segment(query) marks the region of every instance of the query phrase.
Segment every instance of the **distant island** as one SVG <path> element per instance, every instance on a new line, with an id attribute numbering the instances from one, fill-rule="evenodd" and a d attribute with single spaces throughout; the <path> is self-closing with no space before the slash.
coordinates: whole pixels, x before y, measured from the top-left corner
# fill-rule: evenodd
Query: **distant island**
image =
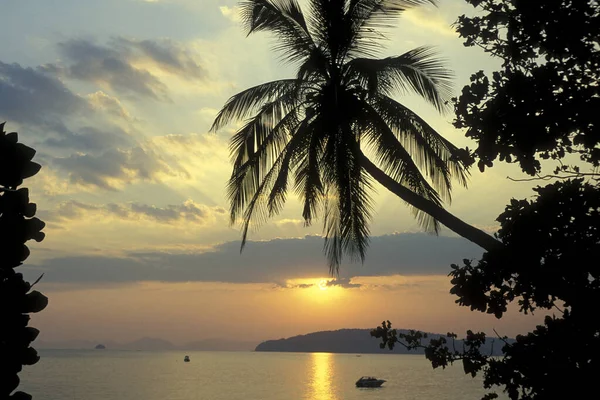
<path id="1" fill-rule="evenodd" d="M 423 349 L 413 350 L 409 351 L 402 346 L 397 346 L 391 351 L 388 349 L 382 349 L 379 347 L 380 339 L 373 338 L 370 334 L 371 329 L 340 329 L 342 330 L 316 332 L 292 337 L 286 339 L 270 340 L 260 343 L 254 350 L 258 352 L 314 352 L 371 354 L 375 353 L 388 354 L 423 354 Z M 493 348 L 493 355 L 502 355 L 501 349 L 503 345 L 498 339 L 488 339 L 484 347 L 484 353 L 490 354 Z M 441 334 L 428 333 L 429 338 L 439 338 Z M 456 342 L 457 349 L 462 347 L 462 341 L 458 340 Z M 408 330 L 398 330 L 399 332 L 408 333 Z M 424 340 L 425 345 L 429 340 Z"/>
<path id="2" fill-rule="evenodd" d="M 35 341 L 35 347 L 42 349 L 99 349 L 149 351 L 246 351 L 269 352 L 317 352 L 370 354 L 374 353 L 387 354 L 423 354 L 423 349 L 408 351 L 402 346 L 397 346 L 393 351 L 379 348 L 380 340 L 370 336 L 371 329 L 341 329 L 332 331 L 323 331 L 274 340 L 268 340 L 259 344 L 255 342 L 220 339 L 205 339 L 178 345 L 159 338 L 146 337 L 125 343 L 120 343 L 112 341 L 104 341 L 100 344 L 89 340 L 75 340 L 60 342 L 53 342 Z M 485 353 L 490 354 L 493 346 L 493 355 L 501 355 L 501 349 L 503 345 L 498 339 L 488 339 L 484 348 Z M 439 338 L 440 334 L 428 333 L 429 338 Z M 462 345 L 460 340 L 456 340 L 457 349 Z M 398 330 L 402 332 L 409 332 L 406 330 Z"/>

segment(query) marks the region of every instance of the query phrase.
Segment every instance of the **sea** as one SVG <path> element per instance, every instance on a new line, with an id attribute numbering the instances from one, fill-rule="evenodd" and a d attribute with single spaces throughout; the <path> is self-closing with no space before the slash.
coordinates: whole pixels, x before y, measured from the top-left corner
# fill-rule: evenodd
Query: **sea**
<path id="1" fill-rule="evenodd" d="M 460 364 L 444 369 L 433 369 L 423 355 L 299 353 L 244 352 L 161 352 L 98 350 L 40 350 L 41 361 L 33 366 L 25 367 L 21 375 L 21 389 L 33 395 L 35 400 L 275 400 L 311 399 L 320 400 L 479 400 L 485 393 L 479 377 L 474 379 L 465 375 Z M 356 388 L 354 382 L 362 376 L 373 376 L 387 381 L 381 388 L 371 389 Z M 191 362 L 183 362 L 185 355 L 189 355 Z"/>

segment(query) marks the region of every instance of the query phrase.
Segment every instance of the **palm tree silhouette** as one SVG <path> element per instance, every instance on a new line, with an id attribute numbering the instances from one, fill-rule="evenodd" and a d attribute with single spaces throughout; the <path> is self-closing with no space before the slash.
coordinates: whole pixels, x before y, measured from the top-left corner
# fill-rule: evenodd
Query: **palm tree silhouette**
<path id="1" fill-rule="evenodd" d="M 411 206 L 420 224 L 428 231 L 438 233 L 440 222 L 460 235 L 488 250 L 500 245 L 493 237 L 453 216 L 443 208 L 443 201 L 450 201 L 453 177 L 466 187 L 468 171 L 458 149 L 438 133 L 414 112 L 391 97 L 394 92 L 410 90 L 422 96 L 440 112 L 444 110 L 450 97 L 452 74 L 428 47 L 420 47 L 399 56 L 380 59 L 374 58 L 381 45 L 382 30 L 409 7 L 427 3 L 435 4 L 436 0 L 309 0 L 310 11 L 305 15 L 296 0 L 244 0 L 240 5 L 242 20 L 249 35 L 263 30 L 276 35 L 275 50 L 280 52 L 282 59 L 298 65 L 296 77 L 265 83 L 245 90 L 228 99 L 210 129 L 216 131 L 234 120 L 247 119 L 246 123 L 231 139 L 233 170 L 228 186 L 231 224 L 242 219 L 242 250 L 245 244 L 250 224 L 259 223 L 279 212 L 285 203 L 288 190 L 293 189 L 303 201 L 303 219 L 308 226 L 320 213 L 324 220 L 325 248 L 332 270 L 337 270 L 344 254 L 364 260 L 369 234 L 369 221 L 372 210 L 372 180 L 377 181 Z M 362 150 L 373 155 L 373 163 Z"/>

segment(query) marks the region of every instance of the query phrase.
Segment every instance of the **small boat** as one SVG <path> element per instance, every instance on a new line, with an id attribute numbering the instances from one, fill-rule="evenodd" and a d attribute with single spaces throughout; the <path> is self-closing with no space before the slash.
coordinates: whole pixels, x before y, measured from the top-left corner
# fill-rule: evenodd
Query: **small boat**
<path id="1" fill-rule="evenodd" d="M 190 362 L 190 359 L 188 355 L 187 354 L 184 358 L 184 362 Z"/>
<path id="2" fill-rule="evenodd" d="M 356 387 L 373 388 L 381 387 L 382 384 L 386 382 L 386 381 L 381 379 L 377 379 L 373 377 L 362 377 L 357 381 L 356 382 Z"/>

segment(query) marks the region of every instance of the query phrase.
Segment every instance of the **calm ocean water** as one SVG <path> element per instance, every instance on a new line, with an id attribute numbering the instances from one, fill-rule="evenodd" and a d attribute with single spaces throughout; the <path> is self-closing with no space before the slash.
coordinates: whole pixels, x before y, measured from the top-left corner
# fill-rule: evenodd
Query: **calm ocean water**
<path id="1" fill-rule="evenodd" d="M 409 400 L 451 400 L 480 399 L 484 392 L 479 380 L 465 376 L 460 365 L 445 370 L 433 370 L 422 355 L 367 355 L 312 353 L 199 352 L 144 352 L 99 350 L 85 351 L 63 350 L 40 350 L 42 359 L 37 365 L 25 368 L 21 376 L 23 389 L 34 395 L 34 400 L 189 400 L 193 399 L 214 400 L 272 400 L 303 399 L 326 400 Z M 380 389 L 357 389 L 353 383 L 362 375 L 373 375 L 388 381 Z M 191 363 L 183 363 L 185 353 L 191 357 Z"/>

